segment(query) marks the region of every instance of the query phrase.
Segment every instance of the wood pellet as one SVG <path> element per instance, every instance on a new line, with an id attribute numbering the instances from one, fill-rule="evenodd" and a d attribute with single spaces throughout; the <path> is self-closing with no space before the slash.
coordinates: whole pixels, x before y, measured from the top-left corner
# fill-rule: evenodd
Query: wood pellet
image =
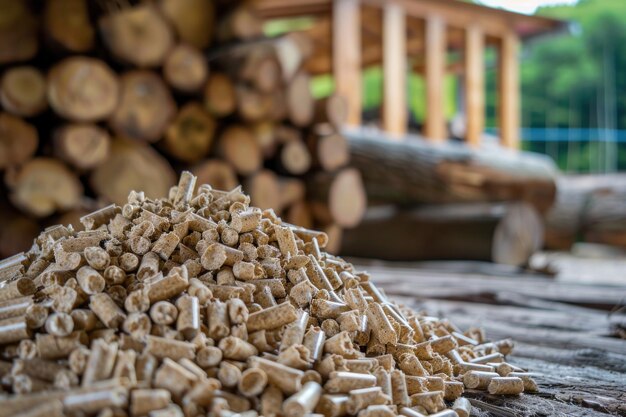
<path id="1" fill-rule="evenodd" d="M 464 333 L 449 321 L 422 315 L 389 299 L 368 274 L 339 258 L 322 251 L 329 239 L 324 233 L 304 229 L 282 222 L 273 212 L 250 206 L 250 199 L 238 188 L 228 191 L 213 190 L 209 185 L 196 186 L 196 178 L 186 171 L 167 198 L 150 199 L 140 192 L 131 192 L 126 206 L 112 205 L 81 218 L 88 232 L 75 232 L 71 226 L 56 226 L 43 231 L 29 252 L 0 263 L 5 282 L 0 285 L 0 378 L 2 385 L 0 417 L 21 416 L 128 415 L 132 417 L 257 416 L 359 416 L 468 416 L 472 405 L 462 396 L 465 389 L 486 391 L 494 395 L 517 395 L 538 390 L 531 374 L 505 361 L 513 346 L 510 340 L 488 342 L 476 328 Z"/>

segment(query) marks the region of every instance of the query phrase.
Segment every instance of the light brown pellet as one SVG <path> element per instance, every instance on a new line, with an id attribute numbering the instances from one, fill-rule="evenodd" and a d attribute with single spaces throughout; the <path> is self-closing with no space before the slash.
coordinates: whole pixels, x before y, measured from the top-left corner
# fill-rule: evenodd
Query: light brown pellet
<path id="1" fill-rule="evenodd" d="M 410 399 L 408 395 L 407 387 L 406 383 L 405 376 L 402 371 L 394 369 L 390 374 L 391 378 L 392 399 L 392 403 L 401 406 L 406 406 L 410 405 Z"/>
<path id="2" fill-rule="evenodd" d="M 241 379 L 242 373 L 241 369 L 233 363 L 226 361 L 224 361 L 220 364 L 217 376 L 219 380 L 223 386 L 228 388 L 235 387 Z"/>
<path id="3" fill-rule="evenodd" d="M 154 252 L 148 252 L 143 256 L 136 275 L 137 279 L 142 281 L 155 275 L 159 272 L 160 258 L 158 254 Z"/>
<path id="4" fill-rule="evenodd" d="M 3 345 L 19 341 L 23 339 L 29 339 L 31 336 L 31 331 L 27 323 L 26 316 L 20 316 L 6 319 L 0 321 L 0 345 Z"/>
<path id="5" fill-rule="evenodd" d="M 154 303 L 158 301 L 169 299 L 185 291 L 189 285 L 189 281 L 186 267 L 184 266 L 172 268 L 166 276 L 148 285 L 147 291 L 150 302 Z"/>
<path id="6" fill-rule="evenodd" d="M 196 357 L 197 364 L 203 368 L 209 368 L 217 366 L 221 362 L 223 355 L 222 350 L 217 347 L 211 346 L 207 346 L 198 350 Z"/>
<path id="7" fill-rule="evenodd" d="M 117 343 L 108 343 L 101 339 L 97 339 L 92 344 L 90 351 L 89 358 L 82 376 L 82 386 L 88 386 L 97 381 L 108 379 L 112 374 L 117 355 L 118 347 Z"/>
<path id="8" fill-rule="evenodd" d="M 67 336 L 73 332 L 74 328 L 74 322 L 72 316 L 66 313 L 54 313 L 47 317 L 45 324 L 45 328 L 46 332 L 55 336 Z"/>
<path id="9" fill-rule="evenodd" d="M 316 382 L 306 382 L 299 392 L 296 393 L 284 401 L 282 408 L 284 413 L 288 417 L 297 417 L 302 416 L 313 411 L 319 401 L 322 391 L 322 387 Z"/>
<path id="10" fill-rule="evenodd" d="M 169 403 L 170 405 L 171 397 L 170 392 L 165 389 L 136 389 L 131 392 L 130 405 L 130 412 L 132 417 L 137 417 L 145 415 L 152 411 L 165 408 Z"/>
<path id="11" fill-rule="evenodd" d="M 168 325 L 173 323 L 176 321 L 178 314 L 178 310 L 175 305 L 167 301 L 159 301 L 152 305 L 149 313 L 150 317 L 154 323 L 159 324 Z"/>
<path id="12" fill-rule="evenodd" d="M 2 301 L 0 301 L 0 320 L 25 315 L 28 308 L 33 304 L 33 300 L 32 296 L 25 296 Z"/>
<path id="13" fill-rule="evenodd" d="M 295 308 L 290 303 L 287 302 L 250 314 L 248 318 L 247 325 L 249 331 L 273 329 L 295 321 L 298 317 Z"/>
<path id="14" fill-rule="evenodd" d="M 146 346 L 145 351 L 156 357 L 161 359 L 170 358 L 174 360 L 178 360 L 182 358 L 194 359 L 196 347 L 192 343 L 150 335 L 146 337 Z"/>
<path id="15" fill-rule="evenodd" d="M 143 313 L 130 313 L 127 317 L 123 323 L 122 328 L 124 331 L 134 338 L 141 339 L 151 333 L 152 323 L 150 319 L 147 314 Z"/>
<path id="16" fill-rule="evenodd" d="M 475 371 L 470 371 L 465 373 L 463 377 L 463 382 L 466 388 L 475 389 L 486 390 L 491 380 L 495 377 L 500 377 L 497 373 L 493 372 Z"/>
<path id="17" fill-rule="evenodd" d="M 398 336 L 391 323 L 379 303 L 371 303 L 367 308 L 366 312 L 368 319 L 371 324 L 371 328 L 373 333 L 382 344 L 396 344 L 398 341 Z"/>
<path id="18" fill-rule="evenodd" d="M 5 284 L 0 290 L 0 301 L 10 300 L 15 298 L 32 295 L 36 292 L 36 287 L 32 280 L 25 278 L 19 278 L 19 279 L 5 283 Z"/>
<path id="19" fill-rule="evenodd" d="M 113 300 L 109 294 L 105 293 L 96 293 L 98 294 L 91 295 L 89 305 L 90 308 L 102 323 L 109 328 L 119 328 L 126 318 L 125 314 L 122 310 Z"/>
<path id="20" fill-rule="evenodd" d="M 258 354 L 258 351 L 255 346 L 241 339 L 232 336 L 228 336 L 220 340 L 219 347 L 222 350 L 224 358 L 239 361 L 245 361 L 250 357 Z"/>
<path id="21" fill-rule="evenodd" d="M 103 249 L 99 247 L 94 246 L 85 248 L 84 253 L 85 260 L 86 260 L 90 267 L 96 270 L 104 270 L 109 266 L 110 260 L 110 255 Z"/>
<path id="22" fill-rule="evenodd" d="M 469 417 L 471 413 L 472 406 L 468 399 L 464 398 L 457 398 L 454 402 L 452 409 L 457 413 L 458 417 Z"/>
<path id="23" fill-rule="evenodd" d="M 372 375 L 347 372 L 335 372 L 330 373 L 329 378 L 324 387 L 325 390 L 330 393 L 349 393 L 351 390 L 371 387 L 376 384 L 376 377 Z"/>
<path id="24" fill-rule="evenodd" d="M 506 376 L 520 378 L 523 382 L 524 392 L 537 392 L 538 388 L 537 384 L 532 378 L 533 375 L 531 373 L 519 372 L 511 372 Z"/>
<path id="25" fill-rule="evenodd" d="M 497 376 L 492 378 L 489 383 L 488 388 L 489 393 L 493 395 L 516 395 L 521 394 L 524 390 L 524 384 L 521 378 L 515 377 L 501 377 Z"/>
<path id="26" fill-rule="evenodd" d="M 154 387 L 166 389 L 172 394 L 174 398 L 182 398 L 183 394 L 191 388 L 193 384 L 197 381 L 197 377 L 191 372 L 169 358 L 165 357 L 162 364 L 156 371 L 154 377 Z"/>
<path id="27" fill-rule="evenodd" d="M 303 372 L 269 360 L 258 357 L 252 357 L 250 360 L 250 366 L 259 368 L 266 373 L 269 382 L 277 387 L 286 394 L 293 394 L 301 389 L 301 380 L 303 376 Z"/>
<path id="28" fill-rule="evenodd" d="M 230 332 L 230 323 L 227 304 L 218 300 L 213 300 L 207 305 L 206 314 L 208 321 L 208 335 L 215 340 L 218 340 L 227 336 Z"/>
<path id="29" fill-rule="evenodd" d="M 383 405 L 391 403 L 391 398 L 383 393 L 381 387 L 372 387 L 370 388 L 357 389 L 349 392 L 349 397 L 347 405 L 347 411 L 351 414 L 356 414 L 361 410 L 371 405 Z"/>
<path id="30" fill-rule="evenodd" d="M 265 388 L 267 384 L 268 380 L 267 376 L 263 370 L 259 368 L 247 368 L 242 374 L 237 386 L 242 395 L 249 397 L 253 397 L 258 395 L 262 393 Z"/>
<path id="31" fill-rule="evenodd" d="M 75 349 L 88 342 L 88 338 L 85 332 L 79 331 L 75 331 L 68 336 L 62 337 L 58 337 L 53 335 L 40 333 L 35 335 L 35 340 L 40 357 L 46 359 L 56 359 L 65 358 Z"/>
<path id="32" fill-rule="evenodd" d="M 176 304 L 178 311 L 178 315 L 176 323 L 176 330 L 181 333 L 185 339 L 189 340 L 196 336 L 200 329 L 200 307 L 198 298 L 187 295 L 183 295 L 177 299 Z"/>

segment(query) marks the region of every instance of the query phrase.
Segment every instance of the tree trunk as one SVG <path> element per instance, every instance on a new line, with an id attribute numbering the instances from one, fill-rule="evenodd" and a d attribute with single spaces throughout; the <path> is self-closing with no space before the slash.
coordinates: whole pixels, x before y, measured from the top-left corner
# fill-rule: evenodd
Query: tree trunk
<path id="1" fill-rule="evenodd" d="M 121 139 L 115 139 L 112 143 L 109 158 L 92 172 L 90 179 L 91 186 L 97 195 L 108 201 L 123 205 L 127 200 L 128 193 L 132 190 L 143 190 L 148 198 L 154 198 L 168 194 L 170 187 L 175 186 L 176 175 L 168 162 L 157 152 L 147 144 Z"/>
<path id="2" fill-rule="evenodd" d="M 494 150 L 474 150 L 462 145 L 448 144 L 435 145 L 411 139 L 399 143 L 375 138 L 365 138 L 362 132 L 354 133 L 346 132 L 350 139 L 351 165 L 359 169 L 362 175 L 369 199 L 373 201 L 411 205 L 425 203 L 479 202 L 492 201 L 527 201 L 544 214 L 553 203 L 556 192 L 555 179 L 558 171 L 549 158 L 525 152 L 508 152 L 501 148 Z"/>
<path id="3" fill-rule="evenodd" d="M 197 184 L 208 184 L 215 189 L 224 190 L 233 190 L 239 183 L 236 173 L 230 164 L 219 159 L 209 159 L 203 161 L 194 167 L 192 171 L 197 177 Z"/>
<path id="4" fill-rule="evenodd" d="M 160 77 L 154 72 L 142 70 L 136 70 L 125 73 L 120 79 L 120 101 L 109 121 L 111 127 L 117 135 L 150 142 L 154 142 L 160 139 L 176 112 L 176 105 L 169 90 Z"/>
<path id="5" fill-rule="evenodd" d="M 339 130 L 343 125 L 347 119 L 347 113 L 348 109 L 346 100 L 340 95 L 333 94 L 315 102 L 315 111 L 314 122 L 319 124 L 324 123 L 328 123 L 336 129 Z"/>
<path id="6" fill-rule="evenodd" d="M 179 91 L 186 93 L 196 93 L 201 90 L 205 83 L 209 72 L 208 65 L 200 50 L 192 46 L 184 44 L 179 44 L 170 51 L 165 61 L 163 69 L 164 76 L 169 85 Z"/>
<path id="7" fill-rule="evenodd" d="M 262 164 L 262 155 L 261 150 L 252 133 L 248 128 L 241 125 L 230 125 L 221 134 L 218 145 L 218 152 L 235 170 L 239 175 L 249 175 L 259 170 Z"/>
<path id="8" fill-rule="evenodd" d="M 64 59 L 52 67 L 48 75 L 48 100 L 50 105 L 55 112 L 66 119 L 85 122 L 101 120 L 110 116 L 118 105 L 119 86 L 117 77 L 106 63 L 97 59 L 77 56 Z"/>
<path id="9" fill-rule="evenodd" d="M 97 125 L 93 124 L 71 124 L 60 127 L 54 132 L 54 151 L 57 156 L 80 170 L 90 170 L 101 164 L 108 158 L 110 147 L 110 137 L 108 132 Z"/>
<path id="10" fill-rule="evenodd" d="M 58 210 L 62 211 L 72 209 L 79 204 L 83 194 L 83 188 L 76 175 L 58 160 L 50 158 L 35 158 L 28 162 L 7 178 L 7 182 L 10 189 L 10 196 L 12 203 L 23 211 L 37 217 L 45 217 Z"/>
<path id="11" fill-rule="evenodd" d="M 279 214 L 281 200 L 279 179 L 273 171 L 265 169 L 257 172 L 244 182 L 244 190 L 251 195 L 251 204 L 262 209 L 274 208 Z"/>
<path id="12" fill-rule="evenodd" d="M 541 219 L 533 207 L 525 203 L 502 204 L 498 203 L 464 203 L 427 206 L 409 210 L 398 209 L 391 206 L 382 206 L 370 209 L 363 221 L 358 227 L 343 232 L 342 254 L 348 256 L 371 257 L 379 259 L 399 261 L 435 260 L 474 260 L 489 261 L 520 266 L 525 265 L 532 254 L 541 248 L 543 232 Z"/>
<path id="13" fill-rule="evenodd" d="M 37 21 L 35 17 L 28 8 L 28 2 L 21 0 L 5 0 L 0 3 L 0 32 L 0 65 L 3 64 L 19 62 L 31 59 L 35 56 L 38 50 L 38 36 Z"/>
<path id="14" fill-rule="evenodd" d="M 0 102 L 5 110 L 13 114 L 24 117 L 31 117 L 40 113 L 45 110 L 47 106 L 46 91 L 46 82 L 44 77 L 39 70 L 34 67 L 28 66 L 20 66 L 9 69 L 4 73 L 0 82 Z"/>
<path id="15" fill-rule="evenodd" d="M 100 18 L 99 27 L 102 39 L 113 56 L 124 63 L 128 63 L 140 68 L 161 66 L 174 43 L 174 34 L 166 20 L 152 4 L 143 4 L 122 10 Z"/>
<path id="16" fill-rule="evenodd" d="M 38 133 L 34 126 L 17 117 L 4 113 L 0 113 L 0 170 L 13 166 L 18 166 L 23 164 L 31 158 L 37 149 L 38 143 Z"/>

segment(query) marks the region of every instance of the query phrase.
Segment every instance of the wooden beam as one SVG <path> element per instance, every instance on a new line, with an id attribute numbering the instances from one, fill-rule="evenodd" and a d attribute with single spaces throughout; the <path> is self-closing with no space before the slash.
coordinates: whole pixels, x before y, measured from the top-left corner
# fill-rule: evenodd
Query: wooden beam
<path id="1" fill-rule="evenodd" d="M 502 37 L 499 53 L 498 61 L 499 89 L 499 113 L 501 144 L 506 147 L 513 148 L 519 148 L 520 110 L 519 61 L 518 63 L 519 39 L 515 33 L 511 31 Z"/>
<path id="2" fill-rule="evenodd" d="M 361 124 L 362 93 L 361 88 L 361 48 L 360 7 L 359 0 L 335 0 L 333 4 L 332 27 L 332 45 L 333 69 L 336 93 L 344 97 L 348 105 L 347 125 L 356 126 Z"/>
<path id="3" fill-rule="evenodd" d="M 484 44 L 485 38 L 481 27 L 477 25 L 472 25 L 466 29 L 465 64 L 465 105 L 466 127 L 466 141 L 472 146 L 478 146 L 481 140 L 484 128 L 485 114 L 484 115 L 485 99 L 485 83 Z"/>
<path id="4" fill-rule="evenodd" d="M 426 68 L 425 72 L 426 90 L 426 122 L 424 134 L 427 139 L 434 141 L 441 141 L 447 139 L 447 133 L 444 109 L 444 81 L 446 61 L 446 24 L 442 17 L 438 15 L 432 15 L 426 18 L 425 37 L 425 60 Z"/>
<path id="5" fill-rule="evenodd" d="M 406 17 L 404 11 L 398 4 L 389 3 L 384 7 L 383 28 L 383 60 L 384 90 L 382 114 L 384 130 L 394 137 L 401 138 L 406 134 L 408 115 L 406 95 L 406 73 L 407 69 L 406 36 Z"/>

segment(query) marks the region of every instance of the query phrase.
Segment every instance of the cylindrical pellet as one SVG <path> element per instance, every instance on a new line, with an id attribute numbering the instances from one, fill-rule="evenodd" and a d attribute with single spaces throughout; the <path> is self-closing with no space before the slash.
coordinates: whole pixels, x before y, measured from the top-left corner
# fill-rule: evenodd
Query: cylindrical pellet
<path id="1" fill-rule="evenodd" d="M 143 416 L 154 410 L 158 410 L 164 408 L 169 404 L 170 404 L 171 398 L 170 392 L 164 389 L 136 389 L 131 392 L 130 409 L 131 416 L 136 417 Z"/>
<path id="2" fill-rule="evenodd" d="M 170 299 L 186 290 L 189 285 L 188 275 L 186 267 L 184 266 L 172 268 L 166 276 L 152 283 L 148 286 L 147 291 L 150 302 L 154 303 L 158 301 Z"/>
<path id="3" fill-rule="evenodd" d="M 91 296 L 90 299 L 89 307 L 106 327 L 111 328 L 118 328 L 122 324 L 126 317 L 125 313 L 120 308 L 107 293 L 99 293 Z"/>
<path id="4" fill-rule="evenodd" d="M 0 301 L 0 320 L 25 315 L 28 308 L 33 304 L 33 300 L 32 296 L 25 296 L 2 301 Z"/>
<path id="5" fill-rule="evenodd" d="M 386 344 L 396 344 L 398 341 L 398 336 L 388 318 L 384 312 L 380 304 L 376 303 L 372 303 L 367 307 L 366 313 L 371 324 L 372 331 L 381 343 Z"/>
<path id="6" fill-rule="evenodd" d="M 168 301 L 159 301 L 152 305 L 149 314 L 154 323 L 157 324 L 169 325 L 175 322 L 177 318 L 178 314 L 178 309 L 173 304 Z"/>
<path id="7" fill-rule="evenodd" d="M 0 288 L 0 301 L 3 301 L 34 294 L 36 290 L 36 287 L 32 280 L 27 278 L 19 278 L 19 279 L 5 283 L 3 287 Z"/>
<path id="8" fill-rule="evenodd" d="M 258 354 L 258 351 L 255 346 L 246 341 L 232 336 L 228 336 L 219 341 L 219 348 L 223 351 L 223 358 L 240 361 L 245 361 L 250 357 Z"/>
<path id="9" fill-rule="evenodd" d="M 471 413 L 472 406 L 468 399 L 464 398 L 457 398 L 454 402 L 452 409 L 457 413 L 458 417 L 469 417 Z"/>
<path id="10" fill-rule="evenodd" d="M 200 328 L 200 307 L 198 298 L 187 295 L 183 295 L 177 299 L 176 304 L 178 311 L 178 315 L 176 325 L 176 329 L 188 340 L 192 339 L 198 332 Z"/>
<path id="11" fill-rule="evenodd" d="M 284 414 L 288 417 L 297 417 L 302 416 L 313 411 L 319 400 L 322 392 L 322 388 L 319 383 L 311 381 L 306 383 L 301 390 L 290 397 L 284 402 L 282 407 Z"/>
<path id="12" fill-rule="evenodd" d="M 259 368 L 247 368 L 242 374 L 240 379 L 238 383 L 238 388 L 241 393 L 245 396 L 250 397 L 256 396 L 262 393 L 265 388 L 267 384 L 268 380 L 267 376 L 263 370 Z"/>
<path id="13" fill-rule="evenodd" d="M 524 390 L 524 384 L 521 378 L 515 377 L 498 377 L 491 378 L 488 388 L 489 393 L 493 395 L 516 395 L 521 394 Z"/>
<path id="14" fill-rule="evenodd" d="M 294 306 L 287 302 L 250 314 L 248 318 L 247 326 L 249 331 L 253 332 L 257 330 L 265 330 L 274 329 L 297 320 L 298 316 Z"/>
<path id="15" fill-rule="evenodd" d="M 300 370 L 294 369 L 279 363 L 258 357 L 252 357 L 250 360 L 250 366 L 260 368 L 266 373 L 269 382 L 277 387 L 287 394 L 293 394 L 301 389 L 301 380 L 303 376 L 303 372 Z"/>
<path id="16" fill-rule="evenodd" d="M 45 329 L 47 333 L 57 336 L 67 336 L 73 332 L 74 328 L 74 323 L 72 318 L 70 314 L 64 313 L 52 313 L 47 319 L 45 325 Z"/>
<path id="17" fill-rule="evenodd" d="M 489 385 L 491 380 L 495 377 L 500 377 L 497 373 L 493 372 L 473 371 L 468 371 L 463 377 L 463 382 L 466 388 L 473 389 L 486 390 Z"/>
<path id="18" fill-rule="evenodd" d="M 393 370 L 391 373 L 392 399 L 392 403 L 401 406 L 406 406 L 410 405 L 410 400 L 408 394 L 406 383 L 405 376 L 402 371 L 398 370 Z"/>
<path id="19" fill-rule="evenodd" d="M 150 335 L 146 337 L 146 346 L 145 351 L 153 355 L 158 358 L 170 358 L 174 360 L 178 360 L 182 358 L 194 359 L 195 355 L 195 350 L 196 348 L 194 344 L 187 342 Z"/>
<path id="20" fill-rule="evenodd" d="M 372 375 L 347 372 L 339 371 L 341 372 L 331 372 L 328 380 L 324 386 L 325 390 L 330 393 L 349 393 L 351 390 L 371 387 L 376 384 L 376 377 Z"/>
<path id="21" fill-rule="evenodd" d="M 82 386 L 88 386 L 97 381 L 108 379 L 112 374 L 117 356 L 118 347 L 117 343 L 108 343 L 101 339 L 97 339 L 92 344 L 90 355 L 83 374 L 82 382 Z"/>
<path id="22" fill-rule="evenodd" d="M 513 377 L 517 377 L 523 380 L 524 388 L 524 392 L 537 392 L 538 388 L 537 384 L 532 378 L 532 374 L 523 372 L 511 372 L 506 376 Z"/>
<path id="23" fill-rule="evenodd" d="M 28 326 L 26 316 L 19 316 L 6 319 L 0 321 L 0 345 L 3 345 L 15 342 L 25 339 L 29 339 L 31 336 L 31 331 Z"/>
<path id="24" fill-rule="evenodd" d="M 215 340 L 218 340 L 228 335 L 230 331 L 230 323 L 227 304 L 218 300 L 213 300 L 208 304 L 206 312 L 208 323 L 208 335 Z"/>

